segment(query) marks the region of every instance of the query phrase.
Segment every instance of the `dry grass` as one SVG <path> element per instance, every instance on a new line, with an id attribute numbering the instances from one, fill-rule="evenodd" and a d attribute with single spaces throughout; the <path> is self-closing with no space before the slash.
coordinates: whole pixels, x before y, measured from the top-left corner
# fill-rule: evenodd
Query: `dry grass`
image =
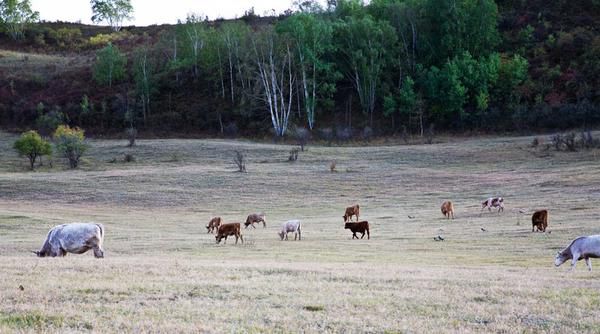
<path id="1" fill-rule="evenodd" d="M 437 332 L 600 332 L 600 271 L 587 272 L 582 262 L 572 274 L 552 267 L 554 253 L 576 236 L 600 232 L 595 205 L 600 199 L 600 168 L 596 152 L 559 153 L 540 158 L 525 149 L 532 138 L 479 139 L 422 146 L 339 147 L 310 147 L 294 165 L 287 162 L 290 147 L 221 140 L 139 140 L 134 148 L 126 148 L 126 141 L 94 141 L 80 171 L 65 171 L 59 161 L 36 172 L 26 172 L 26 162 L 10 149 L 15 136 L 0 133 L 0 281 L 0 332 L 86 332 Z M 39 248 L 49 227 L 59 223 L 84 220 L 102 222 L 106 228 L 106 259 L 96 261 L 91 254 L 55 259 L 37 259 L 28 251 Z M 211 216 L 220 215 L 228 222 L 242 221 L 249 212 L 266 211 L 268 229 L 243 230 L 245 245 L 216 245 L 204 227 Z M 351 240 L 351 233 L 343 229 L 343 208 L 356 202 L 361 204 L 361 217 L 372 222 L 371 240 Z M 281 222 L 291 218 L 303 219 L 303 241 L 280 241 L 276 233 Z M 518 212 L 550 207 L 550 234 L 531 233 L 530 216 Z M 479 201 L 494 194 L 506 197 L 506 212 L 499 214 L 479 211 Z M 248 173 L 237 173 L 230 156 L 235 149 L 246 151 Z M 453 200 L 457 219 L 445 220 L 438 207 L 445 200 Z M 121 157 L 127 152 L 137 157 L 134 163 L 108 163 L 114 157 Z M 335 158 L 339 173 L 331 173 L 327 166 Z M 439 234 L 445 241 L 432 241 Z"/>
<path id="2" fill-rule="evenodd" d="M 67 71 L 73 70 L 73 67 L 90 66 L 86 64 L 88 58 L 80 56 L 68 56 L 28 53 L 4 50 L 0 49 L 0 73 L 4 72 L 7 79 L 15 78 L 21 80 L 26 79 L 36 81 L 44 81 L 53 76 L 58 75 Z"/>

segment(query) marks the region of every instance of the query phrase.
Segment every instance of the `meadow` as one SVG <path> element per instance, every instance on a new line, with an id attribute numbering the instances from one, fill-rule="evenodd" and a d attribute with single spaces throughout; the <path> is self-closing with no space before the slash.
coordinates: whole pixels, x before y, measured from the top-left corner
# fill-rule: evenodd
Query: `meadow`
<path id="1" fill-rule="evenodd" d="M 558 152 L 530 147 L 533 137 L 449 138 L 433 145 L 379 145 L 308 146 L 296 162 L 287 162 L 290 146 L 231 140 L 138 140 L 136 147 L 128 148 L 124 140 L 89 140 L 90 148 L 79 170 L 67 170 L 60 158 L 45 159 L 35 172 L 27 171 L 27 160 L 18 156 L 11 147 L 16 135 L 0 132 L 0 332 L 151 332 L 400 333 L 515 332 L 600 333 L 600 260 L 591 260 L 595 271 L 589 272 L 582 261 L 572 273 L 567 264 L 555 269 L 553 256 L 577 236 L 600 233 L 597 204 L 600 200 L 600 168 L 598 151 Z M 74 221 L 93 221 L 105 224 L 105 259 L 95 259 L 91 253 L 60 258 L 38 258 L 30 251 L 39 249 L 50 227 Z M 217 244 L 204 226 L 212 216 L 220 215 L 228 222 L 243 221 L 248 213 L 265 211 L 268 228 L 244 229 L 245 244 Z M 371 223 L 371 239 L 351 240 L 351 233 L 343 228 L 344 207 L 360 203 L 361 217 Z M 294 218 L 303 220 L 303 241 L 280 241 L 277 233 L 282 222 Z M 549 233 L 531 233 L 531 212 L 543 208 L 549 209 Z M 505 212 L 480 212 L 480 202 L 491 195 L 505 197 Z M 232 161 L 234 149 L 247 154 L 247 173 L 238 173 Z M 453 200 L 457 219 L 444 220 L 439 208 L 443 200 Z M 136 161 L 124 163 L 124 154 L 132 154 Z M 336 160 L 336 172 L 328 170 L 332 160 Z M 439 235 L 446 240 L 437 242 L 432 239 Z"/>

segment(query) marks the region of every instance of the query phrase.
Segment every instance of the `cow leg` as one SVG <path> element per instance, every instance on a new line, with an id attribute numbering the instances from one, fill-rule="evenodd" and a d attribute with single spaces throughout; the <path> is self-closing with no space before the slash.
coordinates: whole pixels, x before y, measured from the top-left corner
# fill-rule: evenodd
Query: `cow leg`
<path id="1" fill-rule="evenodd" d="M 294 239 L 296 242 L 297 238 L 298 234 L 299 233 L 295 232 L 295 239 Z"/>
<path id="2" fill-rule="evenodd" d="M 365 231 L 363 231 L 361 237 L 361 239 L 363 239 L 365 235 Z"/>
<path id="3" fill-rule="evenodd" d="M 569 271 L 572 271 L 575 267 L 578 260 L 580 256 L 578 253 L 573 253 L 572 256 L 573 256 L 572 259 L 572 263 L 570 268 Z"/>
<path id="4" fill-rule="evenodd" d="M 301 231 L 302 230 L 298 229 L 298 235 L 300 241 L 301 239 Z"/>
<path id="5" fill-rule="evenodd" d="M 263 228 L 266 228 L 266 221 L 263 221 Z"/>
<path id="6" fill-rule="evenodd" d="M 366 231 L 368 238 L 369 241 L 370 239 L 370 233 L 368 229 Z"/>
<path id="7" fill-rule="evenodd" d="M 353 232 L 353 236 L 352 239 L 356 238 L 357 240 L 358 238 L 356 234 L 356 232 Z"/>
<path id="8" fill-rule="evenodd" d="M 586 257 L 585 260 L 587 266 L 589 271 L 592 271 L 591 259 L 588 257 Z"/>
<path id="9" fill-rule="evenodd" d="M 224 238 L 224 244 L 226 244 L 227 239 L 227 235 L 225 235 Z"/>
<path id="10" fill-rule="evenodd" d="M 236 233 L 235 237 L 236 239 L 235 243 L 237 246 L 238 240 L 238 236 Z"/>
<path id="11" fill-rule="evenodd" d="M 243 245 L 244 242 L 243 237 L 241 234 L 241 232 L 239 236 Z"/>

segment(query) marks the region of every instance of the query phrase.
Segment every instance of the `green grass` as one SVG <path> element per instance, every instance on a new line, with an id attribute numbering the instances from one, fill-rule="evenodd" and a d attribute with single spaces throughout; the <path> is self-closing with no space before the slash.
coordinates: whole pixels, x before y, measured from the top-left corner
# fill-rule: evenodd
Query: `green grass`
<path id="1" fill-rule="evenodd" d="M 549 154 L 542 158 L 529 148 L 530 137 L 461 139 L 433 145 L 354 147 L 308 147 L 295 163 L 286 162 L 290 146 L 219 140 L 139 140 L 134 148 L 127 148 L 124 140 L 92 140 L 82 169 L 70 171 L 56 157 L 52 165 L 34 172 L 27 171 L 27 162 L 11 149 L 15 135 L 0 133 L 0 281 L 0 315 L 0 331 L 189 332 L 487 332 L 600 332 L 599 271 L 588 272 L 581 262 L 573 273 L 553 266 L 554 254 L 579 235 L 600 233 L 593 204 L 599 201 L 600 171 L 597 151 Z M 73 255 L 58 259 L 38 259 L 29 251 L 39 249 L 51 225 L 76 221 L 96 221 L 104 224 L 106 258 L 97 261 L 91 254 Z M 206 233 L 205 225 L 212 216 L 220 215 L 228 222 L 243 221 L 248 213 L 261 211 L 267 213 L 267 228 L 243 229 L 245 244 L 215 244 L 214 235 Z M 361 218 L 371 221 L 371 240 L 352 240 L 350 231 L 343 229 L 343 208 L 354 203 L 361 204 Z M 277 232 L 282 222 L 294 218 L 303 219 L 302 241 L 280 241 Z M 539 208 L 550 209 L 550 233 L 531 233 L 530 213 Z M 492 194 L 506 197 L 505 213 L 480 212 L 479 202 Z M 236 173 L 232 159 L 235 148 L 246 152 L 248 173 Z M 443 200 L 453 200 L 457 219 L 444 220 L 439 208 Z M 135 155 L 134 163 L 109 163 L 113 157 L 122 158 L 126 152 Z M 329 172 L 330 161 L 336 160 L 338 173 Z M 434 242 L 436 235 L 444 236 L 445 242 Z"/>

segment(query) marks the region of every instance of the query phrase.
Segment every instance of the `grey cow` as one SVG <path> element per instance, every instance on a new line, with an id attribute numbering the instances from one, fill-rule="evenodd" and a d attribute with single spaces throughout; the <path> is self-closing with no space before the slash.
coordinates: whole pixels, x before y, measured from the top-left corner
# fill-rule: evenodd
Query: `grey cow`
<path id="1" fill-rule="evenodd" d="M 600 235 L 592 235 L 590 236 L 585 236 L 574 239 L 570 244 L 570 245 L 556 255 L 555 260 L 555 266 L 559 266 L 568 260 L 572 260 L 571 266 L 570 270 L 574 269 L 577 261 L 584 259 L 590 272 L 592 269 L 590 258 L 600 258 Z"/>
<path id="2" fill-rule="evenodd" d="M 92 249 L 96 258 L 104 258 L 104 252 L 103 247 L 104 229 L 103 224 L 89 223 L 73 223 L 69 224 L 64 224 L 53 227 L 49 232 L 43 245 L 41 250 L 33 252 L 39 257 L 47 257 L 66 256 L 67 253 L 82 254 Z"/>
<path id="3" fill-rule="evenodd" d="M 294 240 L 299 239 L 297 240 L 301 240 L 301 224 L 300 220 L 290 220 L 282 224 L 282 226 L 281 231 L 277 234 L 280 236 L 281 240 L 288 240 L 288 233 L 292 232 L 296 235 L 295 236 Z"/>

